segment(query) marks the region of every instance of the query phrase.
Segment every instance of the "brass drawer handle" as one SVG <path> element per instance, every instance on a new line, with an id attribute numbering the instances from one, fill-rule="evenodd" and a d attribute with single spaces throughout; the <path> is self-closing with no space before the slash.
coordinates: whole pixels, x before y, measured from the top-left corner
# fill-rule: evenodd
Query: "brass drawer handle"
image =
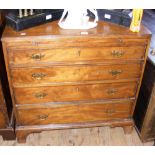
<path id="1" fill-rule="evenodd" d="M 114 50 L 111 52 L 112 56 L 117 57 L 122 57 L 123 56 L 125 52 L 121 51 L 116 51 Z"/>
<path id="2" fill-rule="evenodd" d="M 119 91 L 116 89 L 108 89 L 107 91 L 108 95 L 113 95 Z"/>
<path id="3" fill-rule="evenodd" d="M 44 55 L 40 53 L 41 54 L 32 54 L 31 58 L 34 60 L 40 60 L 46 55 Z"/>
<path id="4" fill-rule="evenodd" d="M 32 76 L 33 79 L 39 80 L 43 79 L 46 75 L 47 74 L 41 73 L 33 73 Z"/>
<path id="5" fill-rule="evenodd" d="M 110 70 L 109 73 L 113 76 L 114 76 L 118 75 L 122 73 L 122 70 Z"/>
<path id="6" fill-rule="evenodd" d="M 39 99 L 42 99 L 46 97 L 48 95 L 45 93 L 39 93 L 35 94 L 35 97 Z"/>
<path id="7" fill-rule="evenodd" d="M 38 115 L 38 119 L 42 120 L 46 120 L 48 117 L 48 115 Z"/>

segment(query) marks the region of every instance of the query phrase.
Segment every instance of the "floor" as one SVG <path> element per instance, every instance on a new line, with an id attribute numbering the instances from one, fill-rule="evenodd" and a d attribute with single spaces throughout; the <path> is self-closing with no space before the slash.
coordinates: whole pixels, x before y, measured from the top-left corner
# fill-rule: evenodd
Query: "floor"
<path id="1" fill-rule="evenodd" d="M 27 137 L 27 140 L 25 144 L 20 144 L 16 142 L 18 141 L 3 141 L 2 137 L 0 137 L 0 146 L 49 146 L 152 146 L 153 142 L 142 143 L 135 129 L 133 130 L 132 134 L 126 135 L 124 133 L 123 128 L 119 127 L 114 128 L 106 127 L 97 127 L 93 128 L 77 129 L 61 130 L 45 131 L 41 133 L 37 133 L 31 134 Z"/>

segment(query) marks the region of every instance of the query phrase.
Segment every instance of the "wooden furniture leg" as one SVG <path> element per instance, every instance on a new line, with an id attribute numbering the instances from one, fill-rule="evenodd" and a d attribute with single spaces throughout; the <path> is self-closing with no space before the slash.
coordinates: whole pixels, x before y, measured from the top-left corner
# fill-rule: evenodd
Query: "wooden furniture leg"
<path id="1" fill-rule="evenodd" d="M 24 131 L 16 131 L 17 141 L 19 143 L 26 143 L 26 140 L 27 136 L 31 133 Z"/>
<path id="2" fill-rule="evenodd" d="M 133 126 L 124 126 L 123 129 L 125 134 L 131 134 L 133 130 Z"/>
<path id="3" fill-rule="evenodd" d="M 13 128 L 9 128 L 5 129 L 0 129 L 0 135 L 2 136 L 3 140 L 15 140 L 16 138 Z"/>
<path id="4" fill-rule="evenodd" d="M 34 130 L 31 130 L 32 129 L 28 130 L 18 130 L 17 128 L 16 132 L 17 142 L 20 143 L 26 143 L 27 136 L 30 134 L 34 133 L 35 132 L 34 131 L 36 132 L 35 133 L 39 133 L 43 130 L 37 130 L 39 131 Z"/>

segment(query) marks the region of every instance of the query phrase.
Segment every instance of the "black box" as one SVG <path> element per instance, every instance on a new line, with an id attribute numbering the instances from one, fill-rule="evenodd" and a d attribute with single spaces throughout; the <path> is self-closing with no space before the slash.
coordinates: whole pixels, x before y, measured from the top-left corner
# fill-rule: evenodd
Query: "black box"
<path id="1" fill-rule="evenodd" d="M 131 16 L 130 18 L 129 13 L 132 11 L 130 10 L 117 9 L 113 10 L 101 9 L 97 9 L 99 20 L 101 20 L 113 23 L 124 26 L 129 27 L 131 23 Z"/>
<path id="2" fill-rule="evenodd" d="M 32 15 L 27 16 L 25 17 L 19 18 L 18 14 L 18 10 L 16 10 L 12 12 L 8 13 L 8 15 L 6 15 L 6 24 L 10 26 L 15 30 L 18 31 L 35 26 L 40 25 L 44 23 L 50 22 L 56 20 L 60 19 L 62 15 L 63 11 L 63 9 L 51 9 L 47 10 L 37 9 L 39 10 L 34 10 L 34 14 Z"/>

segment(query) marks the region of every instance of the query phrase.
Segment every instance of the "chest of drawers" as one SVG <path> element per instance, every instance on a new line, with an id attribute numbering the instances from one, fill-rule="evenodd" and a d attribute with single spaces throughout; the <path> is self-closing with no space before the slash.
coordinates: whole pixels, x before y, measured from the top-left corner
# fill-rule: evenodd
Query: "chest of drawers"
<path id="1" fill-rule="evenodd" d="M 87 31 L 75 30 L 66 30 L 60 29 L 56 21 L 51 23 L 46 24 L 19 32 L 14 31 L 8 27 L 5 28 L 2 41 L 9 80 L 12 97 L 14 104 L 16 120 L 16 131 L 18 142 L 25 142 L 27 135 L 34 132 L 40 132 L 44 130 L 71 128 L 101 126 L 108 125 L 112 127 L 116 126 L 120 126 L 124 127 L 125 132 L 130 132 L 134 124 L 132 117 L 137 97 L 139 90 L 145 64 L 150 37 L 150 33 L 143 25 L 140 33 L 136 34 L 131 32 L 126 28 L 104 22 L 99 22 L 98 27 Z"/>

